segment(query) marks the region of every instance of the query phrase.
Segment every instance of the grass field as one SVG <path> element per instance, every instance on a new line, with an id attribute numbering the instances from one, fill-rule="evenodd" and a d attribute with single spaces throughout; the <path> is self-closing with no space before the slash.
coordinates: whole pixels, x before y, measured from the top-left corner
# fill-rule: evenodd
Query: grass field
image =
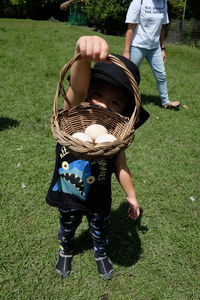
<path id="1" fill-rule="evenodd" d="M 0 19 L 0 100 L 1 110 L 0 121 L 1 217 L 1 264 L 1 299 L 29 300 L 27 299 L 91 300 L 200 300 L 199 280 L 200 270 L 200 222 L 200 186 L 199 182 L 200 152 L 199 134 L 200 96 L 199 89 L 200 67 L 200 50 L 178 45 L 167 45 L 168 59 L 166 65 L 168 84 L 171 100 L 180 100 L 188 109 L 181 107 L 180 111 L 165 110 L 160 107 L 160 103 L 154 80 L 148 65 L 144 62 L 141 68 L 141 87 L 143 105 L 151 113 L 151 118 L 137 133 L 134 141 L 127 151 L 129 166 L 134 179 L 138 199 L 142 207 L 142 218 L 134 223 L 127 219 L 127 208 L 122 191 L 113 177 L 113 203 L 110 234 L 110 255 L 117 274 L 111 281 L 104 281 L 99 278 L 93 258 L 92 244 L 88 233 L 86 219 L 81 225 L 76 235 L 76 254 L 73 261 L 73 272 L 68 280 L 60 280 L 54 269 L 55 259 L 58 247 L 57 237 L 58 217 L 56 209 L 49 207 L 45 202 L 45 196 L 50 183 L 54 165 L 54 142 L 50 129 L 50 119 L 52 112 L 53 99 L 60 69 L 73 55 L 75 43 L 79 36 L 97 34 L 87 27 L 72 27 L 60 22 Z M 104 35 L 113 53 L 123 53 L 124 38 Z"/>

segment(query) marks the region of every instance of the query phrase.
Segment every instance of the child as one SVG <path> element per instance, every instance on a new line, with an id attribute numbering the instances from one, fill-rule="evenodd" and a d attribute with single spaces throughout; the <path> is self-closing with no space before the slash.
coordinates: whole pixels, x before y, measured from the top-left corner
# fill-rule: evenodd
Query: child
<path id="1" fill-rule="evenodd" d="M 62 278 L 69 276 L 71 271 L 71 265 L 73 254 L 73 241 L 76 230 L 80 223 L 83 216 L 87 216 L 90 232 L 93 240 L 94 248 L 94 256 L 100 276 L 104 279 L 111 279 L 114 273 L 112 264 L 107 254 L 106 248 L 108 242 L 107 235 L 110 217 L 111 205 L 111 177 L 114 172 L 125 193 L 129 208 L 128 216 L 134 220 L 139 217 L 140 211 L 130 173 L 126 161 L 125 153 L 123 150 L 113 158 L 104 159 L 94 162 L 90 162 L 76 158 L 63 146 L 57 143 L 56 150 L 56 162 L 55 169 L 52 181 L 46 197 L 47 204 L 58 207 L 60 215 L 60 225 L 58 235 L 60 246 L 57 263 L 56 264 L 56 270 Z M 72 105 L 77 105 L 82 101 L 88 101 L 92 104 L 98 105 L 127 116 L 132 114 L 134 107 L 134 93 L 129 80 L 123 70 L 115 64 L 110 62 L 105 62 L 109 53 L 109 49 L 105 40 L 97 36 L 83 36 L 78 40 L 75 51 L 82 54 L 82 58 L 73 64 L 71 68 L 70 81 L 70 86 L 67 92 L 67 96 Z M 137 67 L 130 61 L 124 57 L 117 55 L 132 73 L 138 83 L 140 79 Z M 140 119 L 137 128 L 145 122 L 149 115 L 143 108 L 140 113 Z M 97 62 L 91 70 L 91 61 Z M 64 103 L 64 107 L 67 107 L 67 103 Z"/>

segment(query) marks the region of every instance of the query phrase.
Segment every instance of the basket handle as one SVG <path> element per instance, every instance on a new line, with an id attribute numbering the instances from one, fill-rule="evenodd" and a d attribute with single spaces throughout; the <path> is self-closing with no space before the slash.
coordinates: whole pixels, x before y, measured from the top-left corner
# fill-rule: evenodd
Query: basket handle
<path id="1" fill-rule="evenodd" d="M 141 105 L 141 97 L 138 84 L 132 74 L 129 70 L 125 65 L 126 64 L 122 63 L 120 59 L 113 55 L 108 55 L 108 60 L 116 64 L 124 70 L 127 75 L 129 79 L 134 92 L 135 100 L 135 108 L 133 113 L 129 121 L 126 129 L 124 133 L 124 136 L 126 136 L 126 131 L 130 131 L 133 126 L 137 123 L 139 116 L 140 109 Z M 61 93 L 64 98 L 69 106 L 71 108 L 71 104 L 66 95 L 66 92 L 63 85 L 63 81 L 65 76 L 67 72 L 71 67 L 75 61 L 81 59 L 81 54 L 79 53 L 71 59 L 68 63 L 63 66 L 60 72 L 60 78 L 58 82 L 56 93 L 54 99 L 53 112 L 54 110 L 54 116 L 56 116 L 58 109 L 58 99 Z"/>
<path id="2" fill-rule="evenodd" d="M 131 130 L 136 123 L 138 122 L 139 118 L 140 109 L 141 105 L 141 96 L 138 83 L 136 81 L 129 69 L 126 66 L 120 59 L 113 55 L 109 55 L 108 58 L 108 59 L 116 64 L 124 70 L 124 71 L 127 75 L 129 79 L 134 92 L 135 103 L 135 107 L 130 119 L 123 133 L 123 137 L 127 135 L 127 132 L 131 131 Z"/>
<path id="3" fill-rule="evenodd" d="M 63 97 L 66 101 L 69 107 L 71 108 L 71 104 L 68 98 L 67 98 L 65 89 L 63 83 L 63 81 L 67 72 L 71 67 L 75 61 L 79 60 L 81 58 L 81 54 L 80 53 L 75 56 L 67 63 L 63 66 L 60 72 L 60 77 L 57 86 L 56 92 L 55 94 L 53 108 L 54 116 L 56 116 L 58 109 L 58 100 L 60 95 L 62 94 Z"/>

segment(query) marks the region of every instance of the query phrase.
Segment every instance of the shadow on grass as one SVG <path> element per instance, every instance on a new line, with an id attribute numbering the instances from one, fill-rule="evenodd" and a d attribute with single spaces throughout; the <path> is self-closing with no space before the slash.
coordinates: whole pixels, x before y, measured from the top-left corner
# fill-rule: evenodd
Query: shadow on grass
<path id="1" fill-rule="evenodd" d="M 112 212 L 111 216 L 110 237 L 110 244 L 109 251 L 111 260 L 119 265 L 128 266 L 132 266 L 130 265 L 136 264 L 139 259 L 142 252 L 141 242 L 139 236 L 138 232 L 140 231 L 144 234 L 149 229 L 145 226 L 141 226 L 142 214 L 142 209 L 141 214 L 139 218 L 135 221 L 131 220 L 128 216 L 128 206 L 126 203 L 122 203 L 118 209 Z"/>
<path id="2" fill-rule="evenodd" d="M 138 220 L 132 221 L 128 216 L 128 207 L 126 203 L 122 203 L 117 210 L 111 212 L 111 222 L 109 230 L 109 240 L 110 242 L 108 250 L 111 260 L 115 263 L 119 265 L 128 266 L 135 264 L 139 259 L 142 252 L 141 243 L 138 233 L 139 232 L 145 233 L 149 229 L 145 226 L 141 226 L 142 212 Z M 74 241 L 75 245 L 75 249 L 76 253 L 81 253 L 86 250 L 93 248 L 92 240 L 90 235 L 89 230 L 86 230 L 78 236 Z"/>
<path id="3" fill-rule="evenodd" d="M 2 131 L 10 128 L 11 127 L 15 127 L 19 126 L 19 122 L 16 120 L 10 118 L 4 117 L 0 117 L 0 131 Z"/>
<path id="4" fill-rule="evenodd" d="M 149 96 L 144 94 L 141 95 L 142 104 L 147 104 L 152 103 L 157 106 L 161 107 L 161 101 L 160 97 L 156 96 L 151 96 L 153 95 Z"/>

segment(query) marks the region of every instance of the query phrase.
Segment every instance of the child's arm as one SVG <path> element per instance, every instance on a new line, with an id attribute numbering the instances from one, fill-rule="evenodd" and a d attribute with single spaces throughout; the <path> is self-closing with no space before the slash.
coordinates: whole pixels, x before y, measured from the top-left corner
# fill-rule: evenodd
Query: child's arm
<path id="1" fill-rule="evenodd" d="M 75 54 L 81 53 L 82 58 L 74 63 L 71 68 L 70 81 L 70 86 L 67 92 L 67 97 L 73 106 L 78 105 L 82 102 L 86 100 L 88 93 L 89 86 L 90 82 L 91 68 L 91 62 L 105 61 L 109 53 L 109 48 L 105 40 L 98 36 L 83 36 L 79 38 L 76 44 L 75 50 Z M 64 106 L 67 107 L 67 103 L 65 102 Z"/>
<path id="2" fill-rule="evenodd" d="M 135 190 L 133 185 L 131 176 L 130 171 L 127 165 L 125 153 L 123 150 L 118 156 L 116 161 L 117 167 L 116 176 L 126 195 L 126 198 L 129 204 L 129 217 L 134 220 L 138 218 L 140 214 L 140 210 L 138 202 L 137 202 Z"/>

